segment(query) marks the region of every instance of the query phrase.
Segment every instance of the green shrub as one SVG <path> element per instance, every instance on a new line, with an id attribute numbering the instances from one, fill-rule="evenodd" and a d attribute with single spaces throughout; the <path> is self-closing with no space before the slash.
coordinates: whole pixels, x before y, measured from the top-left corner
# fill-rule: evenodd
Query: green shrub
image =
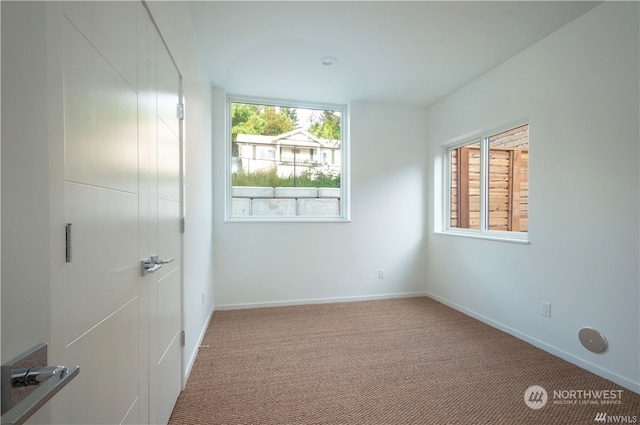
<path id="1" fill-rule="evenodd" d="M 286 177 L 279 177 L 275 169 L 267 171 L 258 171 L 249 173 L 241 172 L 232 174 L 232 186 L 239 186 L 274 187 L 309 187 L 340 188 L 340 175 L 336 173 L 318 171 L 314 172 L 306 170 L 301 173 L 294 179 L 293 175 Z"/>

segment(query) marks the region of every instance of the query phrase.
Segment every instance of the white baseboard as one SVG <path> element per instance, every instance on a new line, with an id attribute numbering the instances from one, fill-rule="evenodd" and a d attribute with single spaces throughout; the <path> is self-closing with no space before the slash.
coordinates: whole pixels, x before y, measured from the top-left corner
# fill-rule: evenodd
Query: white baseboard
<path id="1" fill-rule="evenodd" d="M 216 311 L 244 309 L 287 306 L 330 303 L 363 301 L 384 299 L 422 297 L 428 296 L 427 292 L 413 292 L 411 293 L 404 293 L 384 294 L 360 296 L 342 297 L 328 298 L 312 299 L 292 300 L 286 301 L 268 302 L 241 304 L 230 304 L 216 305 L 215 308 Z"/>
<path id="2" fill-rule="evenodd" d="M 183 379 L 183 391 L 189 377 L 199 351 L 199 347 L 201 346 L 207 330 L 212 319 L 215 309 L 212 305 L 212 307 L 208 314 L 208 318 L 205 323 L 198 337 L 197 342 L 192 353 L 190 355 L 187 361 Z"/>
<path id="3" fill-rule="evenodd" d="M 586 370 L 611 381 L 629 390 L 640 394 L 640 383 L 632 381 L 624 377 L 586 361 L 569 353 L 530 336 L 459 305 L 427 291 L 425 295 L 464 314 L 474 318 L 488 325 L 505 332 L 517 338 Z"/>

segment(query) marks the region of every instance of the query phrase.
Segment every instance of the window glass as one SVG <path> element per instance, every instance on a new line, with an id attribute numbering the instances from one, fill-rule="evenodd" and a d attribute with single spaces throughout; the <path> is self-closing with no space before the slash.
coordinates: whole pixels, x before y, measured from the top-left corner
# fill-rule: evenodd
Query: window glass
<path id="1" fill-rule="evenodd" d="M 345 182 L 346 166 L 346 143 L 344 119 L 347 108 L 335 105 L 303 106 L 280 102 L 255 102 L 229 99 L 231 156 L 230 161 L 230 196 L 228 200 L 228 218 L 257 219 L 348 219 Z"/>
<path id="2" fill-rule="evenodd" d="M 513 129 L 490 136 L 488 141 L 489 147 L 489 174 L 488 197 L 488 230 L 528 232 L 528 151 L 529 147 L 528 124 Z"/>
<path id="3" fill-rule="evenodd" d="M 465 143 L 447 147 L 448 171 L 446 182 L 447 213 L 445 229 L 467 229 L 475 231 L 473 235 L 495 232 L 517 232 L 527 237 L 529 210 L 529 124 L 512 127 L 504 131 L 491 131 L 472 139 Z"/>
<path id="4" fill-rule="evenodd" d="M 450 215 L 450 226 L 455 228 L 480 229 L 480 165 L 481 142 L 477 141 L 450 150 L 450 168 L 451 172 L 450 185 L 451 202 Z"/>

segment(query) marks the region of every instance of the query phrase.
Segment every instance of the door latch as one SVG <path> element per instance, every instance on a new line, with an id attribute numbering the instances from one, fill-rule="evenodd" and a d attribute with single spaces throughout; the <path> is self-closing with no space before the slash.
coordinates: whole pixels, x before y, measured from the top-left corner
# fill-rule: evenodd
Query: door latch
<path id="1" fill-rule="evenodd" d="M 158 255 L 154 255 L 149 258 L 145 259 L 141 261 L 141 273 L 143 277 L 150 273 L 153 273 L 160 269 L 164 264 L 168 264 L 176 260 L 174 258 L 164 259 L 160 259 Z"/>
<path id="2" fill-rule="evenodd" d="M 141 276 L 145 276 L 151 273 L 154 273 L 159 270 L 162 266 L 161 264 L 157 264 L 153 261 L 152 260 L 153 256 L 152 258 L 148 258 L 141 261 Z"/>
<path id="3" fill-rule="evenodd" d="M 159 255 L 155 255 L 150 257 L 151 261 L 152 262 L 159 265 L 168 264 L 176 260 L 174 259 L 176 258 L 170 258 L 165 260 L 163 259 L 159 259 Z"/>

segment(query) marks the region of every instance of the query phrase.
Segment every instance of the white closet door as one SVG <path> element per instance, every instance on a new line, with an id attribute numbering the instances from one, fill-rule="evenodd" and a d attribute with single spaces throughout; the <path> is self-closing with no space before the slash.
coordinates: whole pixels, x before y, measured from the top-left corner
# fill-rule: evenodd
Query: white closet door
<path id="1" fill-rule="evenodd" d="M 66 279 L 64 287 L 51 289 L 63 291 L 65 297 L 52 297 L 66 304 L 54 306 L 55 311 L 64 313 L 53 318 L 65 317 L 53 327 L 64 327 L 65 363 L 81 365 L 81 372 L 68 390 L 66 414 L 68 424 L 104 424 L 137 423 L 139 418 L 139 398 L 141 387 L 139 380 L 140 315 L 139 288 L 141 277 L 139 251 L 140 200 L 137 67 L 138 63 L 138 19 L 142 11 L 138 3 L 82 3 L 66 7 L 62 17 L 64 58 L 63 63 L 64 153 L 65 169 L 65 220 L 72 225 L 72 259 L 66 266 Z"/>
<path id="2" fill-rule="evenodd" d="M 158 37 L 156 68 L 157 81 L 156 126 L 157 154 L 156 160 L 157 190 L 156 204 L 157 212 L 157 253 L 160 259 L 168 261 L 157 274 L 157 285 L 152 293 L 151 302 L 152 317 L 158 318 L 152 324 L 151 351 L 151 361 L 152 367 L 150 393 L 150 418 L 153 423 L 167 423 L 178 396 L 182 388 L 182 347 L 181 342 L 182 320 L 182 236 L 180 222 L 182 215 L 182 157 L 181 124 L 177 114 L 177 107 L 180 102 L 180 91 L 181 77 L 166 48 Z"/>

